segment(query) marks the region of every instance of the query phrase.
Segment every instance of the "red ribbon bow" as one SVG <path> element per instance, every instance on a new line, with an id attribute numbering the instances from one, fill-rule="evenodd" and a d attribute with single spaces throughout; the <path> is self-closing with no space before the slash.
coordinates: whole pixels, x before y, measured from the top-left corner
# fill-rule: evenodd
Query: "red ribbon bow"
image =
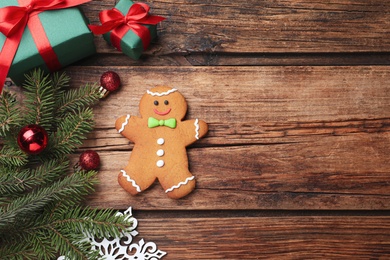
<path id="1" fill-rule="evenodd" d="M 124 35 L 131 29 L 142 41 L 144 50 L 149 46 L 151 39 L 150 33 L 147 27 L 143 26 L 143 24 L 155 25 L 165 19 L 164 17 L 152 15 L 149 14 L 150 7 L 146 4 L 142 3 L 134 3 L 130 8 L 127 14 L 124 16 L 118 9 L 114 8 L 110 10 L 105 10 L 99 13 L 99 17 L 102 24 L 101 26 L 89 25 L 89 27 L 94 34 L 103 34 L 107 33 L 112 30 L 110 37 L 112 45 L 119 50 L 121 51 L 120 42 Z"/>
<path id="2" fill-rule="evenodd" d="M 21 40 L 25 28 L 29 21 L 39 19 L 37 15 L 38 14 L 45 11 L 73 7 L 90 1 L 92 0 L 18 0 L 21 6 L 9 6 L 0 8 L 0 32 L 4 34 L 7 37 L 0 53 L 0 93 L 1 93 L 4 83 Z M 46 35 L 43 29 L 40 27 L 33 37 L 42 56 L 49 68 L 53 69 L 57 69 L 62 65 L 60 65 L 56 55 L 47 39 Z M 31 30 L 32 34 L 36 30 L 36 26 L 31 26 Z"/>

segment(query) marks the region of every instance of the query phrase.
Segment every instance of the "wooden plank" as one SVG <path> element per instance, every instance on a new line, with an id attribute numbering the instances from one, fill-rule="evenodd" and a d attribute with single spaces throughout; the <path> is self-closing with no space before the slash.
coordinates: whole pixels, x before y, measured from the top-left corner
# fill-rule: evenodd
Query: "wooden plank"
<path id="1" fill-rule="evenodd" d="M 122 76 L 123 85 L 121 90 L 102 101 L 96 109 L 96 130 L 86 142 L 84 148 L 92 148 L 101 152 L 102 166 L 100 177 L 102 183 L 98 188 L 98 192 L 90 198 L 89 204 L 98 207 L 126 208 L 130 204 L 143 209 L 366 209 L 390 209 L 388 184 L 390 180 L 388 156 L 390 152 L 389 140 L 390 136 L 390 88 L 387 82 L 390 72 L 388 67 L 359 67 L 210 67 L 113 67 Z M 117 184 L 116 177 L 120 169 L 126 165 L 132 146 L 129 141 L 117 133 L 113 127 L 116 118 L 127 113 L 138 114 L 138 101 L 146 89 L 159 84 L 167 84 L 178 88 L 187 98 L 190 108 L 188 118 L 200 117 L 210 124 L 209 135 L 188 149 L 191 171 L 196 175 L 198 182 L 196 191 L 185 199 L 178 201 L 169 200 L 158 185 L 138 197 L 130 197 Z M 79 68 L 75 67 L 70 69 L 75 86 L 98 78 L 102 72 L 100 67 Z"/>
<path id="2" fill-rule="evenodd" d="M 203 52 L 254 53 L 262 53 L 319 52 L 323 53 L 336 52 L 385 52 L 389 50 L 390 44 L 390 3 L 382 0 L 367 1 L 361 0 L 357 1 L 339 0 L 325 3 L 319 0 L 277 1 L 240 0 L 227 2 L 222 0 L 209 2 L 198 0 L 171 1 L 165 0 L 151 0 L 147 2 L 152 6 L 152 13 L 168 17 L 159 27 L 160 40 L 145 53 L 155 55 L 181 54 Z M 110 9 L 114 6 L 114 1 L 100 0 L 82 6 L 92 23 L 98 23 L 98 12 L 104 9 Z M 116 51 L 107 45 L 101 37 L 97 37 L 98 51 L 102 53 L 116 53 Z"/>
<path id="3" fill-rule="evenodd" d="M 321 67 L 311 66 L 227 67 L 126 67 L 79 67 L 75 66 L 67 70 L 73 81 L 74 86 L 79 86 L 91 82 L 97 82 L 104 71 L 111 69 L 116 71 L 122 78 L 123 86 L 120 92 L 114 93 L 96 109 L 96 113 L 104 115 L 95 117 L 99 128 L 112 128 L 112 119 L 130 112 L 137 115 L 139 100 L 147 89 L 159 85 L 166 85 L 178 88 L 185 96 L 190 106 L 188 117 L 200 117 L 212 124 L 228 120 L 232 123 L 250 124 L 258 122 L 264 122 L 268 124 L 305 123 L 337 122 L 341 121 L 348 125 L 347 121 L 389 118 L 389 90 L 388 79 L 390 75 L 389 67 L 383 66 L 329 66 Z"/>
<path id="4" fill-rule="evenodd" d="M 159 184 L 152 186 L 149 190 L 138 196 L 133 197 L 122 190 L 117 183 L 117 176 L 119 172 L 127 163 L 130 152 L 100 152 L 102 159 L 102 167 L 99 174 L 101 184 L 97 188 L 97 192 L 87 201 L 91 206 L 104 207 L 125 208 L 129 205 L 142 209 L 198 209 L 217 210 L 262 209 L 367 209 L 390 209 L 388 182 L 390 181 L 387 158 L 389 151 L 387 147 L 385 155 L 371 146 L 354 150 L 354 147 L 359 147 L 359 142 L 344 140 L 340 142 L 334 141 L 327 145 L 329 139 L 318 142 L 289 145 L 256 146 L 201 149 L 192 149 L 188 150 L 191 171 L 197 177 L 197 188 L 191 195 L 178 201 L 167 198 Z M 365 149 L 372 150 L 379 156 L 372 160 L 366 157 Z M 382 144 L 387 142 L 389 134 L 386 139 L 382 139 Z M 316 153 L 321 150 L 326 151 Z"/>
<path id="5" fill-rule="evenodd" d="M 146 51 L 138 60 L 131 60 L 128 56 L 118 53 L 114 54 L 100 53 L 78 62 L 79 65 L 86 66 L 95 66 L 101 64 L 105 66 L 327 66 L 378 65 L 390 65 L 390 53 L 386 52 L 371 53 L 225 53 L 220 52 L 216 53 L 193 53 L 162 55 L 158 56 Z"/>
<path id="6" fill-rule="evenodd" d="M 146 241 L 152 241 L 156 243 L 159 249 L 169 253 L 163 259 L 298 259 L 390 259 L 390 219 L 387 215 L 382 217 L 344 216 L 272 216 L 274 217 L 206 218 L 152 218 L 138 219 L 138 226 L 139 237 Z"/>

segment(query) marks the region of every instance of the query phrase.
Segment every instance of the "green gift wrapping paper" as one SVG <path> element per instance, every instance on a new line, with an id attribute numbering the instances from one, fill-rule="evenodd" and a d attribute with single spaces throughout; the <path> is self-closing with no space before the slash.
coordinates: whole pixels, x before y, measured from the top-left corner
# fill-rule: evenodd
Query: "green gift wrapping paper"
<path id="1" fill-rule="evenodd" d="M 123 53 L 134 59 L 139 59 L 143 51 L 144 51 L 142 41 L 132 30 L 129 30 L 121 40 L 121 48 Z M 120 0 L 115 7 L 117 9 L 125 16 L 128 12 L 128 11 L 133 4 L 133 2 L 129 0 Z M 143 25 L 148 28 L 151 35 L 151 42 L 157 38 L 157 32 L 156 25 Z M 110 32 L 103 35 L 103 38 L 109 43 L 111 43 L 110 36 L 111 32 Z"/>
<path id="2" fill-rule="evenodd" d="M 51 45 L 63 68 L 64 67 L 93 54 L 96 52 L 95 46 L 93 41 L 94 37 L 87 25 L 87 19 L 79 8 L 73 7 L 65 9 L 46 11 L 39 14 L 38 15 Z M 29 29 L 28 25 L 25 30 L 17 52 L 15 56 L 8 75 L 18 86 L 24 81 L 24 74 L 34 68 L 39 67 L 48 72 L 50 72 L 38 51 L 37 47 L 34 42 Z M 11 6 L 18 6 L 18 0 L 9 0 L 5 1 L 0 1 L 0 7 Z M 0 33 L 0 49 L 3 47 L 6 37 Z"/>

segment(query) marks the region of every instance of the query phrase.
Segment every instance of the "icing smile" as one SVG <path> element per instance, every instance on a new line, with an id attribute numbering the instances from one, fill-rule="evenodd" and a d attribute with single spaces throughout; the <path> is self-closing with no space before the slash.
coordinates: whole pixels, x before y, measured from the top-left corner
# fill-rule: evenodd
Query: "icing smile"
<path id="1" fill-rule="evenodd" d="M 162 116 L 165 115 L 169 114 L 171 110 L 171 108 L 168 109 L 168 110 L 161 112 L 156 109 L 153 109 L 154 113 L 155 113 Z"/>

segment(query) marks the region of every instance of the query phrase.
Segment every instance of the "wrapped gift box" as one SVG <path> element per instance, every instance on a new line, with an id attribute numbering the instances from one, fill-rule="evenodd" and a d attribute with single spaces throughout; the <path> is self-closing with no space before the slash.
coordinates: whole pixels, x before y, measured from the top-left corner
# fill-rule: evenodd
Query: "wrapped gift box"
<path id="1" fill-rule="evenodd" d="M 94 37 L 87 25 L 87 19 L 79 8 L 73 7 L 71 8 L 46 11 L 38 14 L 38 16 L 51 46 L 56 54 L 61 67 L 64 67 L 86 57 L 95 53 Z M 49 69 L 38 51 L 36 44 L 33 39 L 30 30 L 35 28 L 26 26 L 20 44 L 12 63 L 8 76 L 18 85 L 23 81 L 25 73 L 34 68 L 40 67 L 49 73 Z M 7 6 L 19 6 L 17 0 L 0 1 L 0 8 Z M 4 35 L 0 33 L 0 51 L 6 39 Z"/>
<path id="2" fill-rule="evenodd" d="M 139 59 L 139 58 L 144 50 L 143 44 L 141 39 L 134 31 L 130 30 L 122 37 L 120 44 L 120 50 L 124 53 L 130 57 L 134 59 Z M 129 0 L 120 0 L 115 7 L 117 9 L 124 15 L 126 15 L 131 7 L 134 3 Z M 143 24 L 143 26 L 147 27 L 150 33 L 150 37 L 151 41 L 155 41 L 157 37 L 157 28 L 156 30 L 157 25 Z M 110 36 L 111 32 L 103 34 L 104 39 L 111 44 Z"/>

